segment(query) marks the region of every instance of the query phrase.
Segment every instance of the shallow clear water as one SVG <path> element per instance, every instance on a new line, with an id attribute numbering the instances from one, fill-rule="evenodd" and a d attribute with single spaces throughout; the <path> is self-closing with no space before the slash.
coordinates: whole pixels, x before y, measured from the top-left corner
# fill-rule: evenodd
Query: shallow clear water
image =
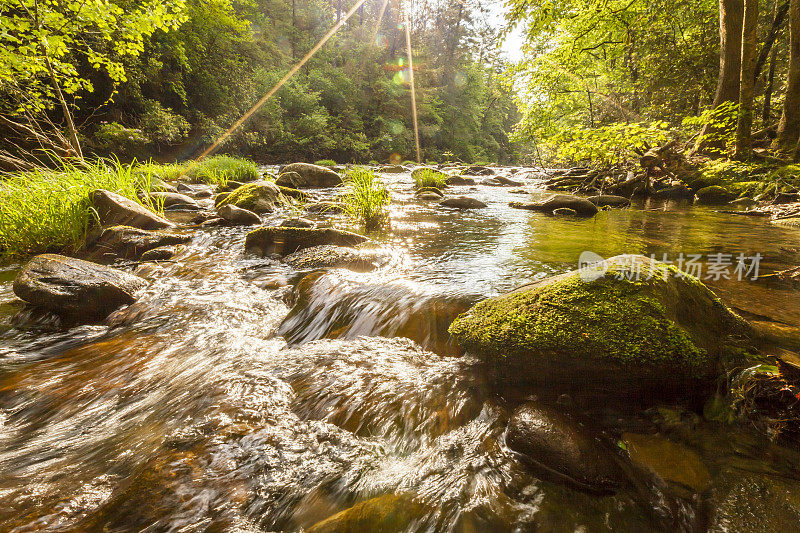
<path id="1" fill-rule="evenodd" d="M 621 253 L 666 254 L 761 253 L 761 274 L 800 264 L 800 231 L 756 219 L 677 204 L 650 204 L 603 212 L 588 220 L 557 218 L 509 208 L 507 202 L 532 197 L 511 192 L 515 187 L 456 187 L 452 192 L 487 201 L 488 209 L 463 212 L 447 210 L 413 199 L 409 174 L 385 175 L 393 194 L 391 229 L 373 236 L 392 256 L 387 266 L 373 273 L 330 272 L 314 285 L 313 299 L 320 307 L 300 322 L 289 344 L 277 333 L 288 312 L 285 285 L 305 276 L 276 261 L 243 255 L 244 228 L 202 228 L 170 263 L 140 265 L 134 271 L 152 282 L 139 302 L 112 315 L 105 324 L 73 327 L 22 308 L 10 289 L 18 264 L 0 268 L 0 530 L 295 531 L 369 498 L 388 493 L 412 494 L 427 505 L 410 529 L 449 531 L 522 531 L 726 529 L 755 531 L 792 528 L 800 516 L 800 453 L 771 444 L 754 432 L 710 424 L 687 412 L 680 424 L 664 424 L 662 415 L 597 414 L 620 431 L 657 431 L 700 457 L 712 480 L 702 491 L 676 495 L 645 475 L 613 496 L 593 496 L 541 479 L 504 446 L 504 431 L 512 405 L 484 384 L 480 365 L 469 357 L 443 357 L 401 337 L 406 335 L 439 354 L 451 353 L 441 333 L 454 313 L 474 302 L 543 276 L 576 268 L 580 253 L 589 250 L 606 257 Z M 800 328 L 797 287 L 766 278 L 755 281 L 707 280 L 727 304 L 758 317 Z"/>

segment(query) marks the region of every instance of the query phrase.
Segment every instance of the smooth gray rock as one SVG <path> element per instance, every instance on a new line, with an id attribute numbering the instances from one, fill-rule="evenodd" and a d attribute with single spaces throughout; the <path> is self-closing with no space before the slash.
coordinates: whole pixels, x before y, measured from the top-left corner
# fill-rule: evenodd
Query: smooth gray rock
<path id="1" fill-rule="evenodd" d="M 245 248 L 248 252 L 265 256 L 276 254 L 283 256 L 291 254 L 301 249 L 322 245 L 353 246 L 369 241 L 366 237 L 350 232 L 328 228 L 323 229 L 313 228 L 271 227 L 262 227 L 249 232 L 246 238 Z"/>
<path id="2" fill-rule="evenodd" d="M 255 213 L 246 209 L 241 208 L 228 204 L 218 208 L 218 213 L 221 218 L 230 224 L 237 225 L 255 225 L 261 223 L 261 218 Z"/>
<path id="3" fill-rule="evenodd" d="M 85 258 L 92 261 L 108 263 L 118 260 L 134 260 L 139 258 L 147 251 L 164 246 L 182 244 L 192 240 L 190 236 L 154 230 L 150 231 L 132 227 L 119 225 L 104 229 L 98 238 L 87 246 Z"/>
<path id="4" fill-rule="evenodd" d="M 103 189 L 98 189 L 90 194 L 90 201 L 98 216 L 100 226 L 110 226 L 123 225 L 148 230 L 154 230 L 175 227 L 172 223 L 133 200 Z"/>
<path id="5" fill-rule="evenodd" d="M 43 254 L 33 258 L 22 268 L 14 281 L 13 288 L 15 294 L 28 303 L 60 314 L 73 315 L 89 319 L 102 319 L 121 306 L 133 303 L 139 293 L 147 284 L 145 280 L 137 276 L 112 268 L 83 260 L 52 254 Z"/>

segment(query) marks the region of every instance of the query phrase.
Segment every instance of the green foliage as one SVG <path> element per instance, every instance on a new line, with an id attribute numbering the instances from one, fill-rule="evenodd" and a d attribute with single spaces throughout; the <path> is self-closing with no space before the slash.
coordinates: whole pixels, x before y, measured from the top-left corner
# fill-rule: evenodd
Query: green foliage
<path id="1" fill-rule="evenodd" d="M 441 190 L 447 187 L 446 181 L 448 176 L 444 173 L 435 169 L 427 168 L 417 168 L 412 173 L 412 177 L 414 180 L 416 190 L 429 189 L 434 189 Z"/>
<path id="2" fill-rule="evenodd" d="M 118 152 L 121 155 L 136 154 L 148 143 L 148 139 L 141 129 L 126 127 L 116 122 L 102 123 L 94 135 L 97 147 L 102 150 Z"/>
<path id="3" fill-rule="evenodd" d="M 158 29 L 177 28 L 183 20 L 183 0 L 136 0 L 129 2 L 106 0 L 87 0 L 79 2 L 45 2 L 34 0 L 0 0 L 0 86 L 4 92 L 11 93 L 17 98 L 17 104 L 35 110 L 50 107 L 55 98 L 53 76 L 63 92 L 69 95 L 93 91 L 92 71 L 103 71 L 114 84 L 127 81 L 122 58 L 140 54 L 144 48 L 144 41 Z"/>
<path id="4" fill-rule="evenodd" d="M 560 157 L 570 162 L 583 162 L 600 163 L 605 165 L 620 164 L 638 156 L 636 150 L 642 151 L 650 147 L 662 144 L 668 139 L 670 132 L 667 124 L 663 122 L 652 122 L 650 123 L 616 123 L 596 128 L 586 128 L 560 132 L 551 137 L 548 141 L 554 144 Z"/>
<path id="5" fill-rule="evenodd" d="M 703 133 L 697 137 L 697 143 L 710 146 L 706 151 L 713 154 L 724 155 L 732 149 L 735 142 L 735 136 L 739 107 L 738 103 L 732 102 L 725 102 L 715 108 L 706 110 L 698 116 L 685 117 L 682 122 L 685 127 L 700 127 L 706 126 Z"/>
<path id="6" fill-rule="evenodd" d="M 138 202 L 137 192 L 150 193 L 152 186 L 151 176 L 145 173 L 136 172 L 133 165 L 122 165 L 117 160 L 113 162 L 98 160 L 85 167 L 78 167 L 67 164 L 56 170 L 40 170 L 9 175 L 0 184 L 0 251 L 3 255 L 16 257 L 49 251 L 72 253 L 76 251 L 83 243 L 88 229 L 97 219 L 87 196 L 94 190 L 101 188 L 115 192 Z M 156 207 L 149 203 L 151 209 Z"/>
<path id="7" fill-rule="evenodd" d="M 245 159 L 224 155 L 220 155 L 205 159 L 195 163 L 190 163 L 187 167 L 187 174 L 191 180 L 212 184 L 223 185 L 229 180 L 241 182 L 249 182 L 259 179 L 260 173 L 256 164 L 251 161 Z"/>
<path id="8" fill-rule="evenodd" d="M 190 125 L 182 116 L 174 114 L 171 110 L 163 107 L 159 102 L 150 100 L 146 102 L 144 112 L 141 116 L 140 121 L 140 128 L 149 141 L 158 144 L 174 144 L 186 138 Z"/>
<path id="9" fill-rule="evenodd" d="M 334 161 L 329 159 L 322 159 L 324 160 L 319 160 L 314 163 L 315 164 L 320 166 L 333 167 L 337 165 L 338 164 Z"/>
<path id="10" fill-rule="evenodd" d="M 353 219 L 363 223 L 367 229 L 375 229 L 388 220 L 388 208 L 390 197 L 387 189 L 375 172 L 366 167 L 354 167 L 346 172 L 342 185 L 344 192 L 341 196 L 341 201 L 347 214 Z"/>

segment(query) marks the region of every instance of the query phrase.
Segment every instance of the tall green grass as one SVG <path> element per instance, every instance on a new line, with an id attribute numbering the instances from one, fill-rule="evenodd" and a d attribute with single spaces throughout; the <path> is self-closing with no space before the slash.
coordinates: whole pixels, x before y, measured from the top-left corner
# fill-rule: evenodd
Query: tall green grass
<path id="1" fill-rule="evenodd" d="M 138 172 L 133 165 L 124 165 L 116 161 L 97 160 L 80 167 L 64 163 L 61 168 L 54 170 L 38 170 L 8 175 L 0 179 L 0 255 L 18 257 L 49 251 L 67 253 L 75 252 L 83 244 L 88 230 L 97 218 L 88 198 L 89 193 L 100 188 L 112 191 L 139 202 L 137 191 L 146 192 L 145 199 L 152 190 L 153 178 L 151 174 Z M 149 208 L 156 210 L 156 205 L 150 204 Z"/>
<path id="2" fill-rule="evenodd" d="M 323 160 L 319 160 L 314 163 L 316 165 L 320 166 L 333 167 L 338 165 L 335 161 L 329 159 L 325 159 Z"/>
<path id="3" fill-rule="evenodd" d="M 376 173 L 366 167 L 355 167 L 348 170 L 345 174 L 342 185 L 344 192 L 340 198 L 346 212 L 351 218 L 364 224 L 367 229 L 376 229 L 388 220 L 388 207 L 390 199 L 388 191 Z"/>
<path id="4" fill-rule="evenodd" d="M 435 169 L 427 168 L 418 168 L 411 173 L 415 183 L 415 188 L 419 190 L 428 189 L 435 189 L 440 190 L 447 187 L 446 181 L 449 175 Z"/>
<path id="5" fill-rule="evenodd" d="M 186 173 L 190 179 L 194 181 L 223 186 L 230 180 L 241 182 L 248 182 L 258 180 L 260 175 L 257 165 L 253 162 L 245 159 L 224 155 L 204 159 L 196 163 L 189 163 L 186 167 Z"/>

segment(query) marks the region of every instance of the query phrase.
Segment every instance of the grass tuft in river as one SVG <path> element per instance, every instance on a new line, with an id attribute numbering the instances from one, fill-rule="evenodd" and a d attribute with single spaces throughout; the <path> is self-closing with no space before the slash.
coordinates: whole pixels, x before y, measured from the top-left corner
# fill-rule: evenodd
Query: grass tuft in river
<path id="1" fill-rule="evenodd" d="M 435 169 L 429 168 L 418 168 L 411 173 L 415 183 L 416 190 L 433 189 L 441 190 L 447 187 L 446 182 L 448 175 Z"/>
<path id="2" fill-rule="evenodd" d="M 152 190 L 155 176 L 149 172 L 139 172 L 136 166 L 122 164 L 118 161 L 96 160 L 79 167 L 65 162 L 57 170 L 39 169 L 27 172 L 8 175 L 0 184 L 0 251 L 3 255 L 16 257 L 48 251 L 72 252 L 81 246 L 87 231 L 97 217 L 88 200 L 89 193 L 97 189 L 106 189 L 137 201 L 137 191 L 146 193 L 143 197 L 147 198 Z"/>
<path id="3" fill-rule="evenodd" d="M 355 167 L 347 171 L 343 180 L 344 193 L 341 197 L 345 212 L 353 219 L 363 223 L 367 229 L 374 229 L 380 226 L 388 220 L 388 214 L 389 194 L 385 186 L 373 171 L 365 167 Z"/>
<path id="4" fill-rule="evenodd" d="M 186 168 L 187 175 L 193 181 L 224 186 L 230 180 L 241 182 L 250 182 L 259 179 L 260 174 L 256 164 L 248 160 L 225 155 L 221 155 L 206 159 L 194 164 L 189 164 Z"/>

